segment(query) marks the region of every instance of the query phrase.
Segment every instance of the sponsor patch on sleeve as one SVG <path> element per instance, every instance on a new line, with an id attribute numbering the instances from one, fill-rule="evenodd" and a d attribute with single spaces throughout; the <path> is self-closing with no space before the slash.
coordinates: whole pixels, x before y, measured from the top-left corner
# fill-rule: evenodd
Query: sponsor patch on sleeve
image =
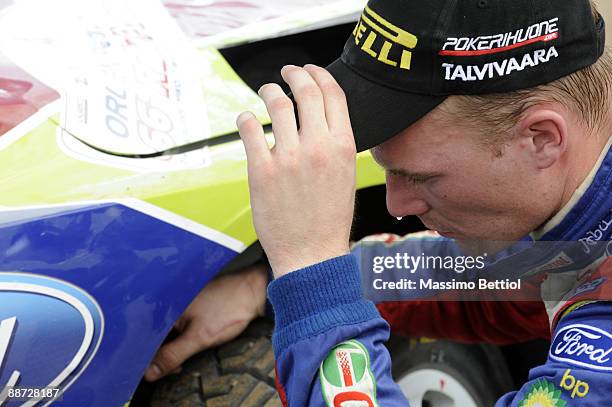
<path id="1" fill-rule="evenodd" d="M 612 334 L 599 328 L 584 324 L 573 324 L 561 328 L 557 333 L 552 343 L 549 354 L 551 360 L 598 371 L 612 371 Z"/>
<path id="2" fill-rule="evenodd" d="M 346 405 L 357 405 L 366 407 L 379 407 L 376 398 L 376 380 L 371 370 L 370 357 L 368 351 L 361 343 L 355 340 L 351 340 L 341 343 L 333 348 L 321 364 L 319 372 L 322 394 L 328 407 L 340 407 Z"/>
<path id="3" fill-rule="evenodd" d="M 566 406 L 567 402 L 561 398 L 561 390 L 555 387 L 556 386 L 545 379 L 541 378 L 534 382 L 531 386 L 522 399 L 518 402 L 518 407 L 535 407 L 539 406 L 562 407 Z"/>

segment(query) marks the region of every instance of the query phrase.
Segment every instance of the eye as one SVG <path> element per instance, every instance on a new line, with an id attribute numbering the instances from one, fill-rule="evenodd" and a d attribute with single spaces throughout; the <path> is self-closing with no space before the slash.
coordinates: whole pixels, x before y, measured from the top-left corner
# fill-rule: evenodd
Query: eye
<path id="1" fill-rule="evenodd" d="M 438 174 L 413 174 L 407 173 L 400 171 L 392 171 L 394 170 L 388 172 L 388 174 L 397 179 L 407 183 L 413 186 L 424 185 L 422 184 L 428 183 L 435 178 L 439 176 Z"/>
<path id="2" fill-rule="evenodd" d="M 413 185 L 421 185 L 427 182 L 430 178 L 430 177 L 421 176 L 418 176 L 414 177 L 407 177 L 407 182 Z"/>

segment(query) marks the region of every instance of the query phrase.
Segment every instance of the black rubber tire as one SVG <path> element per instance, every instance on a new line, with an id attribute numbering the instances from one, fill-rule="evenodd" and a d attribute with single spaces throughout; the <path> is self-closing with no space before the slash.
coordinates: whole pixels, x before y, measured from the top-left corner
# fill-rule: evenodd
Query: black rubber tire
<path id="1" fill-rule="evenodd" d="M 392 371 L 394 379 L 398 380 L 407 374 L 422 369 L 430 369 L 439 370 L 451 376 L 463 386 L 480 407 L 491 407 L 504 394 L 513 389 L 513 381 L 500 350 L 496 346 L 478 344 L 470 345 L 442 340 L 422 340 L 393 337 L 387 344 L 393 362 Z M 430 404 L 431 407 L 437 406 Z"/>
<path id="2" fill-rule="evenodd" d="M 217 349 L 200 353 L 186 362 L 181 373 L 161 380 L 154 391 L 151 401 L 151 407 L 282 407 L 275 386 L 274 358 L 270 339 L 273 326 L 269 321 L 259 320 L 252 323 L 239 338 Z"/>

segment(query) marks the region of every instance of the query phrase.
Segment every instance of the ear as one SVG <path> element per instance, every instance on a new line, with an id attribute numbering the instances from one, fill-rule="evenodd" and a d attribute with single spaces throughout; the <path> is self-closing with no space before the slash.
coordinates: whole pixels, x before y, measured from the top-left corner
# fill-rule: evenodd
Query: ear
<path id="1" fill-rule="evenodd" d="M 543 169 L 548 168 L 562 158 L 567 149 L 568 137 L 568 124 L 563 112 L 550 107 L 545 107 L 537 105 L 529 109 L 519 122 L 517 128 L 519 139 L 522 145 L 526 150 L 534 159 L 534 163 L 538 169 Z"/>

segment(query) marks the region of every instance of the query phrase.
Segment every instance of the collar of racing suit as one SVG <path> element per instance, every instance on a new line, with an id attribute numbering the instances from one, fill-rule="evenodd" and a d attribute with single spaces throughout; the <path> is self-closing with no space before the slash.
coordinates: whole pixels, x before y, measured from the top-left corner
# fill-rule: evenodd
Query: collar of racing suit
<path id="1" fill-rule="evenodd" d="M 565 310 L 579 302 L 592 301 L 612 300 L 612 243 L 608 243 L 612 236 L 612 140 L 609 139 L 600 156 L 589 174 L 562 210 L 538 230 L 526 236 L 520 241 L 489 258 L 487 262 L 487 272 L 499 278 L 524 279 L 528 281 L 540 281 L 540 298 L 545 302 L 553 327 Z"/>
<path id="2" fill-rule="evenodd" d="M 590 173 L 562 210 L 538 230 L 529 235 L 532 240 L 578 242 L 578 247 L 571 253 L 564 251 L 557 252 L 548 264 L 564 264 L 562 268 L 549 270 L 540 288 L 540 294 L 545 303 L 552 330 L 561 318 L 576 308 L 595 301 L 607 301 L 612 299 L 612 257 L 612 243 L 608 243 L 612 238 L 612 139 L 611 137 Z"/>
<path id="3" fill-rule="evenodd" d="M 587 177 L 574 193 L 566 205 L 544 225 L 529 235 L 535 240 L 562 240 L 573 241 L 584 237 L 603 220 L 611 220 L 612 199 L 610 189 L 612 165 L 612 137 L 610 137 L 599 158 Z"/>

